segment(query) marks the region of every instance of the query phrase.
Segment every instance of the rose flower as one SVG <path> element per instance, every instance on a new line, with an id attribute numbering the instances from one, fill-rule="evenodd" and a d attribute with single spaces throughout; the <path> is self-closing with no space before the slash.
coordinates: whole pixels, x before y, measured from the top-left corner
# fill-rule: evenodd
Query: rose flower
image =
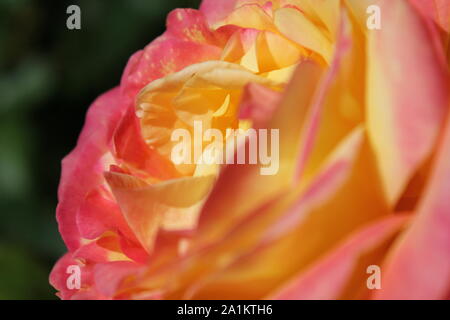
<path id="1" fill-rule="evenodd" d="M 60 231 L 68 250 L 51 271 L 50 281 L 62 299 L 416 299 L 450 299 L 450 166 L 449 59 L 450 4 L 449 0 L 366 0 L 204 0 L 199 10 L 176 9 L 167 16 L 167 32 L 130 57 L 119 85 L 99 97 L 91 106 L 76 147 L 63 161 L 57 215 Z M 204 162 L 212 142 L 201 141 L 202 152 L 186 162 L 174 162 L 174 132 L 195 133 L 195 124 L 222 133 L 224 144 L 235 137 L 227 135 L 228 129 L 279 130 L 278 150 L 277 172 L 268 175 L 260 174 L 265 163 Z M 250 140 L 244 137 L 231 148 L 231 159 L 241 150 L 251 150 Z M 378 28 L 368 28 L 369 6 L 381 15 Z M 70 269 L 79 271 L 75 287 Z"/>

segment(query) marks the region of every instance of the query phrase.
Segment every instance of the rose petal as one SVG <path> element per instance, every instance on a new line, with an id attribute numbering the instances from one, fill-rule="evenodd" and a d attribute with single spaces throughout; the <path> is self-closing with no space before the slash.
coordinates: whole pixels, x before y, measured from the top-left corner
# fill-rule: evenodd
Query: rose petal
<path id="1" fill-rule="evenodd" d="M 410 2 L 418 8 L 425 16 L 430 18 L 434 20 L 439 26 L 447 32 L 450 32 L 450 2 L 447 0 L 431 0 L 427 1 L 415 0 L 410 0 Z"/>
<path id="2" fill-rule="evenodd" d="M 404 224 L 407 220 L 407 216 L 391 216 L 378 221 L 374 222 L 353 233 L 345 241 L 324 257 L 315 263 L 312 267 L 296 276 L 270 296 L 269 299 L 293 300 L 312 300 L 337 299 L 342 292 L 354 269 L 358 259 L 363 253 L 370 250 L 384 241 L 398 231 Z"/>
<path id="3" fill-rule="evenodd" d="M 59 201 L 57 209 L 57 218 L 60 232 L 66 244 L 70 250 L 76 249 L 79 245 L 80 241 L 80 236 L 76 222 L 76 214 L 86 195 L 94 188 L 102 183 L 103 179 L 103 171 L 109 163 L 103 157 L 108 151 L 113 133 L 124 110 L 124 106 L 121 102 L 120 90 L 116 88 L 104 94 L 97 99 L 90 108 L 87 114 L 86 121 L 76 147 L 62 162 L 62 172 L 61 179 L 58 191 L 58 197 Z"/>
<path id="4" fill-rule="evenodd" d="M 218 34 L 212 32 L 208 25 L 204 14 L 200 11 L 192 9 L 176 9 L 169 13 L 167 20 L 167 34 L 175 38 L 204 44 L 217 45 L 223 47 L 216 35 Z"/>
<path id="5" fill-rule="evenodd" d="M 240 114 L 239 118 L 244 119 L 249 119 L 253 122 L 253 127 L 258 128 L 266 127 L 281 100 L 281 94 L 265 86 L 254 83 L 250 83 L 245 87 L 240 108 Z"/>
<path id="6" fill-rule="evenodd" d="M 227 17 L 233 10 L 238 0 L 203 0 L 200 6 L 200 10 L 205 14 L 210 25 L 211 26 L 219 22 Z"/>
<path id="7" fill-rule="evenodd" d="M 278 30 L 289 39 L 321 55 L 328 64 L 332 57 L 332 46 L 330 42 L 319 28 L 312 23 L 302 12 L 293 8 L 282 8 L 275 11 L 274 16 L 274 22 Z"/>
<path id="8" fill-rule="evenodd" d="M 337 32 L 340 14 L 339 13 L 340 5 L 340 1 L 318 0 L 284 0 L 287 4 L 291 4 L 303 11 L 308 15 L 311 20 L 319 22 L 323 24 L 327 29 L 331 38 L 334 38 Z"/>
<path id="9" fill-rule="evenodd" d="M 146 172 L 155 178 L 163 180 L 181 176 L 170 161 L 170 160 L 163 157 L 154 150 L 148 147 L 143 139 L 138 119 L 135 114 L 134 107 L 130 107 L 126 112 L 114 135 L 115 154 L 117 158 L 124 161 L 127 165 Z"/>
<path id="10" fill-rule="evenodd" d="M 62 257 L 58 261 L 54 266 L 51 272 L 49 277 L 49 281 L 52 286 L 59 291 L 58 296 L 62 299 L 70 299 L 76 292 L 76 290 L 72 290 L 68 289 L 67 284 L 67 280 L 70 274 L 66 273 L 69 266 L 73 265 L 81 267 L 81 264 L 73 259 L 71 253 L 67 253 Z"/>
<path id="11" fill-rule="evenodd" d="M 445 132 L 440 142 L 437 155 L 428 185 L 411 226 L 393 249 L 383 269 L 384 284 L 382 289 L 373 296 L 378 299 L 446 299 L 450 290 L 450 205 L 449 197 L 450 183 L 450 118 L 447 116 L 447 124 Z"/>
<path id="12" fill-rule="evenodd" d="M 337 109 L 339 100 L 333 97 L 332 104 L 334 105 L 330 108 L 328 104 L 328 100 L 332 95 L 335 83 L 338 82 L 339 86 L 339 76 L 346 70 L 341 70 L 341 64 L 349 58 L 348 52 L 351 45 L 350 36 L 350 23 L 346 15 L 342 12 L 341 24 L 339 28 L 338 37 L 333 60 L 327 73 L 324 78 L 322 83 L 317 92 L 314 100 L 308 113 L 308 119 L 305 126 L 302 131 L 301 144 L 299 150 L 299 157 L 294 178 L 298 182 L 304 175 L 304 171 L 308 161 L 312 156 L 316 146 L 315 142 L 321 132 L 321 123 L 327 114 L 328 109 Z M 339 133 L 337 130 L 332 133 L 335 137 L 339 137 Z M 320 161 L 316 161 L 315 165 L 320 165 Z M 320 148 L 322 144 L 316 147 Z M 326 130 L 330 130 L 327 126 Z"/>
<path id="13" fill-rule="evenodd" d="M 130 239 L 135 239 L 135 238 L 132 232 L 129 228 L 117 204 L 111 199 L 106 198 L 104 195 L 106 191 L 98 188 L 92 191 L 86 198 L 77 215 L 77 223 L 80 234 L 83 238 L 90 239 L 94 239 L 98 237 L 106 231 L 119 231 Z"/>
<path id="14" fill-rule="evenodd" d="M 132 262 L 122 261 L 114 261 L 116 262 L 102 263 L 96 264 L 94 268 L 94 276 L 96 288 L 103 294 L 107 297 L 113 297 L 116 293 L 122 282 L 128 277 L 140 271 L 142 267 Z"/>
<path id="15" fill-rule="evenodd" d="M 351 132 L 336 148 L 325 162 L 319 171 L 298 201 L 294 204 L 290 210 L 271 227 L 266 237 L 265 241 L 270 241 L 287 233 L 296 227 L 303 217 L 304 212 L 311 210 L 311 207 L 318 206 L 322 203 L 326 202 L 339 188 L 349 176 L 349 175 L 362 145 L 364 134 L 362 127 L 358 127 Z"/>
<path id="16" fill-rule="evenodd" d="M 255 51 L 259 72 L 268 72 L 288 67 L 298 63 L 301 58 L 307 56 L 307 54 L 303 48 L 294 42 L 289 40 L 282 36 L 268 31 L 260 32 L 255 43 Z M 286 79 L 287 82 L 290 79 Z"/>
<path id="17" fill-rule="evenodd" d="M 182 230 L 194 228 L 196 224 L 196 219 L 204 199 L 210 190 L 215 178 L 212 176 L 190 177 L 167 181 L 152 185 L 148 185 L 144 182 L 132 176 L 110 172 L 105 174 L 107 180 L 112 190 L 128 224 L 144 248 L 150 253 L 152 252 L 155 238 L 160 227 L 170 230 Z M 173 215 L 177 215 L 175 220 Z"/>
<path id="18" fill-rule="evenodd" d="M 278 32 L 277 31 L 273 23 L 273 19 L 259 4 L 245 4 L 239 7 L 234 10 L 224 19 L 217 23 L 212 27 L 217 28 L 226 25 L 235 25 L 244 28 L 257 29 L 255 30 L 265 31 Z"/>
<path id="19" fill-rule="evenodd" d="M 133 99 L 142 88 L 149 83 L 155 80 L 182 69 L 194 63 L 211 60 L 215 60 L 220 59 L 221 49 L 214 45 L 194 42 L 171 37 L 165 34 L 152 42 L 140 53 L 133 57 L 128 63 L 133 65 L 126 68 L 127 72 L 123 76 L 121 82 L 121 87 L 124 94 L 133 102 Z"/>
<path id="20" fill-rule="evenodd" d="M 432 41 L 433 35 L 424 22 L 406 1 L 379 1 L 383 14 L 383 25 L 381 30 L 372 31 L 369 37 L 367 83 L 367 110 L 368 132 L 375 151 L 387 198 L 392 206 L 397 201 L 411 177 L 431 153 L 448 107 L 449 89 L 447 68 L 439 62 L 442 55 L 436 52 Z"/>
<path id="21" fill-rule="evenodd" d="M 367 166 L 367 144 L 360 151 L 361 129 L 356 129 L 336 150 L 317 175 L 317 179 L 313 181 L 299 194 L 298 190 L 279 196 L 276 202 L 261 207 L 254 211 L 248 219 L 237 225 L 214 246 L 207 248 L 205 254 L 186 264 L 193 267 L 184 275 L 180 272 L 180 282 L 190 276 L 187 284 L 192 286 L 183 297 L 201 299 L 209 297 L 256 299 L 269 292 L 282 281 L 285 281 L 332 247 L 349 233 L 374 219 L 385 215 L 387 211 L 379 200 L 382 194 L 373 186 L 364 184 L 361 174 L 373 176 L 373 167 Z M 192 279 L 192 274 L 196 276 L 195 266 L 202 269 L 202 279 Z M 207 267 L 201 265 L 206 259 L 211 264 Z M 368 209 L 367 203 L 375 203 Z M 220 292 L 220 296 L 216 296 L 215 292 Z"/>
<path id="22" fill-rule="evenodd" d="M 305 120 L 305 115 L 312 98 L 322 70 L 318 65 L 310 61 L 306 61 L 300 64 L 283 98 L 279 108 L 275 112 L 274 117 L 270 123 L 269 128 L 279 129 L 280 135 L 279 159 L 280 167 L 277 175 L 269 176 L 260 175 L 260 165 L 231 165 L 224 168 L 208 200 L 200 217 L 199 225 L 202 241 L 208 242 L 222 235 L 229 228 L 245 217 L 247 213 L 262 205 L 284 189 L 290 182 L 295 166 L 295 161 L 297 154 L 296 150 L 299 140 L 302 125 Z M 239 180 L 239 184 L 234 183 Z M 220 224 L 215 223 L 220 220 Z"/>

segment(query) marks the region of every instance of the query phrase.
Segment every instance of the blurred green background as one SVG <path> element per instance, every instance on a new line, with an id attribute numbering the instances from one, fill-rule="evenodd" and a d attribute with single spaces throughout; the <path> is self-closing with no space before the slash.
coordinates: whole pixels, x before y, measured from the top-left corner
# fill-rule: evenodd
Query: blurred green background
<path id="1" fill-rule="evenodd" d="M 130 55 L 144 46 L 164 31 L 166 16 L 172 9 L 186 7 L 197 8 L 201 0 L 88 0 L 82 1 L 0 0 L 0 299 L 55 299 L 54 290 L 48 283 L 48 275 L 54 263 L 66 250 L 58 233 L 55 214 L 61 160 L 74 146 L 83 124 L 86 111 L 92 101 L 103 92 L 117 85 L 124 67 Z M 67 30 L 66 25 L 66 7 L 76 3 L 81 9 L 81 30 Z"/>

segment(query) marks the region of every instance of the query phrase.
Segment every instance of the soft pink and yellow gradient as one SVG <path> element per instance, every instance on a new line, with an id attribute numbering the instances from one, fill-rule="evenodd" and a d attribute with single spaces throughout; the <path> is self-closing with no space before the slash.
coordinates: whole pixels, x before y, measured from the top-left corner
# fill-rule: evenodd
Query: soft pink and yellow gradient
<path id="1" fill-rule="evenodd" d="M 168 14 L 167 32 L 130 57 L 119 86 L 101 95 L 91 106 L 76 148 L 63 160 L 57 214 L 59 228 L 68 250 L 51 271 L 50 281 L 63 299 L 450 299 L 450 137 L 449 62 L 450 0 L 204 0 L 199 10 L 178 9 Z M 176 165 L 169 159 L 173 144 L 169 136 L 177 128 L 193 130 L 193 121 L 202 121 L 203 127 L 220 129 L 250 127 L 280 129 L 280 169 L 277 175 L 261 176 L 259 165 Z M 382 272 L 382 289 L 370 291 L 366 285 L 368 265 L 380 265 Z M 367 30 L 367 7 L 373 4 L 381 6 L 381 30 Z M 71 264 L 81 267 L 81 289 L 67 289 L 67 269 Z"/>

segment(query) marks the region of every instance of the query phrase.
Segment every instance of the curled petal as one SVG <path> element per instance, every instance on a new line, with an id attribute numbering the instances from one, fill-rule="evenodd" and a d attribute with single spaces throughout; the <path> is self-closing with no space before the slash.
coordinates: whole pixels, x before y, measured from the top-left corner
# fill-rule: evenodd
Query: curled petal
<path id="1" fill-rule="evenodd" d="M 80 236 L 76 221 L 76 215 L 87 194 L 97 186 L 103 183 L 103 172 L 105 168 L 109 166 L 109 160 L 103 156 L 108 153 L 113 133 L 124 111 L 124 106 L 121 102 L 120 90 L 116 88 L 99 97 L 90 108 L 86 118 L 86 122 L 76 147 L 62 162 L 62 174 L 58 192 L 59 203 L 57 209 L 57 219 L 59 224 L 59 228 L 65 242 L 69 249 L 75 249 L 79 246 L 80 240 Z"/>
<path id="2" fill-rule="evenodd" d="M 68 288 L 67 284 L 67 280 L 70 274 L 67 273 L 69 266 L 75 266 L 82 267 L 81 263 L 77 261 L 72 257 L 71 253 L 67 253 L 61 258 L 60 258 L 53 268 L 50 274 L 49 281 L 52 286 L 58 290 L 58 296 L 62 299 L 67 300 L 65 299 L 70 299 L 73 295 L 77 293 L 77 290 L 72 289 L 72 290 Z"/>
<path id="3" fill-rule="evenodd" d="M 169 160 L 164 158 L 154 150 L 149 148 L 143 139 L 138 119 L 133 108 L 128 108 L 114 135 L 115 154 L 117 158 L 125 162 L 128 166 L 132 166 L 136 169 L 145 171 L 152 177 L 163 180 L 178 177 L 179 174 Z"/>
<path id="4" fill-rule="evenodd" d="M 189 177 L 166 181 L 153 185 L 148 185 L 144 182 L 132 176 L 117 173 L 109 172 L 105 174 L 108 182 L 129 225 L 144 248 L 151 254 L 157 233 L 160 228 L 168 230 L 188 230 L 195 227 L 198 213 L 205 198 L 209 192 L 215 177 L 213 176 Z"/>
<path id="5" fill-rule="evenodd" d="M 90 239 L 95 239 L 107 231 L 118 231 L 125 235 L 130 239 L 134 239 L 133 233 L 132 233 L 123 217 L 117 204 L 111 199 L 109 199 L 103 194 L 107 191 L 97 188 L 90 193 L 86 198 L 77 215 L 77 223 L 80 234 L 83 238 Z"/>
<path id="6" fill-rule="evenodd" d="M 100 299 L 105 298 L 96 290 L 93 275 L 93 268 L 96 263 L 103 263 L 109 261 L 108 251 L 100 247 L 94 242 L 82 246 L 73 253 L 70 252 L 64 255 L 55 265 L 50 274 L 50 284 L 58 290 L 58 295 L 63 299 L 77 299 L 77 295 L 82 295 L 96 296 Z M 79 282 L 80 288 L 74 287 L 70 287 L 75 283 L 71 283 L 71 275 L 74 280 L 73 276 L 79 276 Z M 77 272 L 75 268 L 79 269 Z"/>
<path id="7" fill-rule="evenodd" d="M 182 69 L 194 63 L 211 60 L 216 60 L 220 58 L 221 51 L 220 48 L 212 44 L 201 43 L 175 38 L 165 34 L 160 37 L 148 45 L 143 51 L 136 54 L 129 60 L 126 70 L 121 81 L 121 89 L 130 102 L 134 102 L 134 98 L 139 91 L 146 85 L 155 80 Z"/>
<path id="8" fill-rule="evenodd" d="M 311 50 L 321 55 L 328 64 L 332 57 L 332 46 L 330 41 L 317 26 L 312 23 L 302 12 L 293 8 L 282 8 L 275 11 L 274 16 L 274 22 L 277 28 L 283 35 L 302 46 Z M 300 33 L 299 30 L 303 30 Z"/>
<path id="9" fill-rule="evenodd" d="M 273 24 L 273 20 L 271 16 L 259 5 L 250 3 L 241 6 L 232 11 L 228 16 L 219 23 L 214 26 L 216 28 L 220 27 L 224 25 L 234 25 L 238 26 L 242 28 L 248 28 L 252 29 L 268 31 L 277 32 L 275 25 Z"/>

